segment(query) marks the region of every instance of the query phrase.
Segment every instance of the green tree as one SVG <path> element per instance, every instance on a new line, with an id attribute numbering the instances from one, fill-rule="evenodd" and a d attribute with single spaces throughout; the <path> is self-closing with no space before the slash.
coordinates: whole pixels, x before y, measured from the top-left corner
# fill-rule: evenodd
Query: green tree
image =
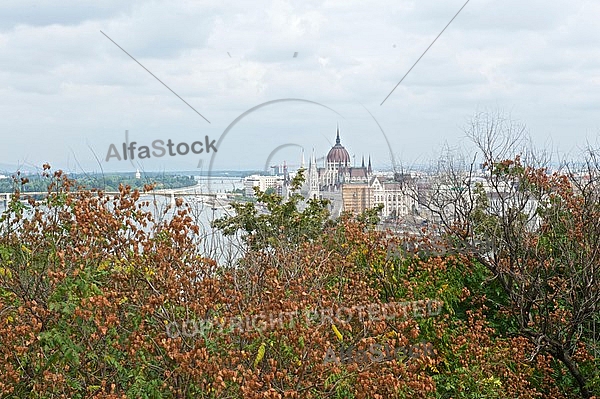
<path id="1" fill-rule="evenodd" d="M 258 187 L 254 188 L 257 201 L 252 203 L 231 203 L 236 214 L 232 216 L 226 216 L 214 221 L 213 226 L 221 230 L 227 235 L 233 235 L 241 231 L 243 239 L 250 249 L 264 249 L 276 247 L 297 248 L 301 243 L 312 240 L 322 234 L 323 230 L 329 219 L 328 200 L 312 199 L 305 201 L 302 195 L 298 192 L 304 180 L 304 171 L 300 169 L 290 184 L 290 194 L 287 199 L 273 192 L 262 192 Z"/>

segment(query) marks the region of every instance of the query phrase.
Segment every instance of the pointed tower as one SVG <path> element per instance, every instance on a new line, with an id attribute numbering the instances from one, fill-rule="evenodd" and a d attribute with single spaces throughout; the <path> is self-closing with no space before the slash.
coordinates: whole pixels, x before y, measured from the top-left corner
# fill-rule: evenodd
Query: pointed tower
<path id="1" fill-rule="evenodd" d="M 368 164 L 367 171 L 368 174 L 371 174 L 372 173 L 371 158 L 369 154 Z"/>
<path id="2" fill-rule="evenodd" d="M 305 167 L 305 163 L 304 148 L 302 148 L 301 157 L 301 168 L 304 169 Z"/>
<path id="3" fill-rule="evenodd" d="M 308 197 L 309 199 L 318 198 L 320 197 L 319 182 L 318 170 L 315 156 L 314 147 L 312 153 L 309 164 L 308 173 L 308 188 L 309 186 Z"/>
<path id="4" fill-rule="evenodd" d="M 364 156 L 363 154 L 362 159 L 361 168 L 365 168 Z"/>

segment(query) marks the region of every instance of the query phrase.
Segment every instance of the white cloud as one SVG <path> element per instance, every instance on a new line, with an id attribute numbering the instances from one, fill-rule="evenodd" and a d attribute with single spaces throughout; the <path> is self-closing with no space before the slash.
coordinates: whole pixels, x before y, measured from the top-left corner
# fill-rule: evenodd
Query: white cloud
<path id="1" fill-rule="evenodd" d="M 10 1 L 0 5 L 0 124 L 3 134 L 0 163 L 16 163 L 26 157 L 32 162 L 62 164 L 75 153 L 83 166 L 96 167 L 87 144 L 104 153 L 109 144 L 122 139 L 123 131 L 155 138 L 171 136 L 185 139 L 202 133 L 217 137 L 234 118 L 254 105 L 278 98 L 303 98 L 323 103 L 341 112 L 346 120 L 316 106 L 284 104 L 262 110 L 235 126 L 217 158 L 222 167 L 262 166 L 263 156 L 282 143 L 296 141 L 325 153 L 337 119 L 343 122 L 344 143 L 352 153 L 371 152 L 377 164 L 385 165 L 388 151 L 377 127 L 360 104 L 372 111 L 387 132 L 396 152 L 409 163 L 430 155 L 430 150 L 446 142 L 461 142 L 461 124 L 481 107 L 506 107 L 531 127 L 531 133 L 543 146 L 551 133 L 553 145 L 567 152 L 575 145 L 583 145 L 600 124 L 596 106 L 600 98 L 600 28 L 595 20 L 600 5 L 587 1 L 471 1 L 382 107 L 378 105 L 465 2 L 460 1 L 305 1 L 182 1 L 120 2 L 109 0 L 85 4 L 78 1 Z M 100 34 L 102 30 L 213 123 L 203 120 L 110 41 Z M 148 168 L 193 169 L 198 160 L 184 157 L 149 164 Z"/>

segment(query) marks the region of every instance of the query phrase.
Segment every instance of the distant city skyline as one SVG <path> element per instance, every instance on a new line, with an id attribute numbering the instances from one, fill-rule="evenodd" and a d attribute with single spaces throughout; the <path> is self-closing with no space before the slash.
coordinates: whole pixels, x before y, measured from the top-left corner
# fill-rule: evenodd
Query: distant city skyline
<path id="1" fill-rule="evenodd" d="M 53 167 L 73 172 L 181 171 L 207 168 L 211 158 L 193 155 L 152 159 L 133 165 L 128 161 L 104 162 L 110 143 L 122 143 L 126 129 L 130 140 L 145 143 L 161 139 L 191 143 L 207 136 L 218 139 L 230 123 L 251 108 L 274 99 L 297 98 L 319 103 L 278 103 L 259 109 L 236 124 L 224 139 L 214 160 L 213 170 L 262 170 L 270 155 L 273 163 L 297 163 L 301 146 L 308 153 L 324 154 L 335 140 L 335 127 L 338 122 L 344 144 L 356 161 L 371 154 L 374 169 L 391 169 L 390 150 L 373 116 L 386 133 L 396 161 L 406 168 L 434 160 L 445 145 L 470 151 L 464 128 L 476 112 L 502 110 L 527 126 L 535 145 L 569 158 L 589 143 L 596 146 L 600 125 L 600 27 L 596 21 L 600 4 L 583 0 L 543 2 L 471 0 L 384 104 L 383 100 L 465 2 L 461 0 L 440 2 L 431 0 L 357 2 L 336 0 L 295 3 L 275 0 L 249 3 L 240 1 L 156 2 L 103 0 L 92 3 L 69 0 L 58 1 L 6 0 L 0 6 L 0 130 L 0 171 L 17 165 L 38 166 L 48 161 Z"/>

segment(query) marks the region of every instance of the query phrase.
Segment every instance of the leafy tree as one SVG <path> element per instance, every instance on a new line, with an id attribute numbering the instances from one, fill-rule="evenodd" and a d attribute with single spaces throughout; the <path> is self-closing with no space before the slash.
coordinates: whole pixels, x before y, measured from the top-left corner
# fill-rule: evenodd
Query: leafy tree
<path id="1" fill-rule="evenodd" d="M 589 398 L 600 392 L 599 360 L 591 354 L 598 340 L 589 327 L 597 322 L 600 309 L 600 258 L 600 245 L 600 164 L 596 162 L 595 151 L 591 151 L 582 173 L 572 173 L 571 169 L 551 173 L 543 165 L 543 158 L 525 147 L 524 127 L 496 114 L 478 114 L 468 132 L 483 156 L 484 180 L 476 183 L 475 159 L 469 164 L 444 162 L 445 173 L 429 186 L 425 203 L 442 226 L 451 247 L 471 257 L 473 267 L 483 265 L 503 290 L 509 302 L 498 304 L 500 310 L 512 316 L 507 332 L 526 338 L 532 346 L 531 360 L 541 355 L 549 355 L 567 369 L 570 376 L 560 382 L 578 386 L 582 397 Z M 448 190 L 456 186 L 461 190 Z"/>
<path id="2" fill-rule="evenodd" d="M 303 170 L 299 170 L 290 185 L 290 196 L 286 199 L 274 192 L 262 192 L 258 187 L 254 188 L 257 201 L 253 203 L 232 203 L 236 214 L 232 216 L 226 216 L 213 222 L 213 226 L 221 230 L 227 235 L 233 235 L 241 231 L 245 242 L 252 249 L 263 249 L 283 246 L 287 248 L 297 248 L 302 243 L 313 239 L 321 235 L 329 217 L 328 200 L 316 199 L 310 199 L 305 203 L 302 195 L 298 192 L 304 180 Z"/>

